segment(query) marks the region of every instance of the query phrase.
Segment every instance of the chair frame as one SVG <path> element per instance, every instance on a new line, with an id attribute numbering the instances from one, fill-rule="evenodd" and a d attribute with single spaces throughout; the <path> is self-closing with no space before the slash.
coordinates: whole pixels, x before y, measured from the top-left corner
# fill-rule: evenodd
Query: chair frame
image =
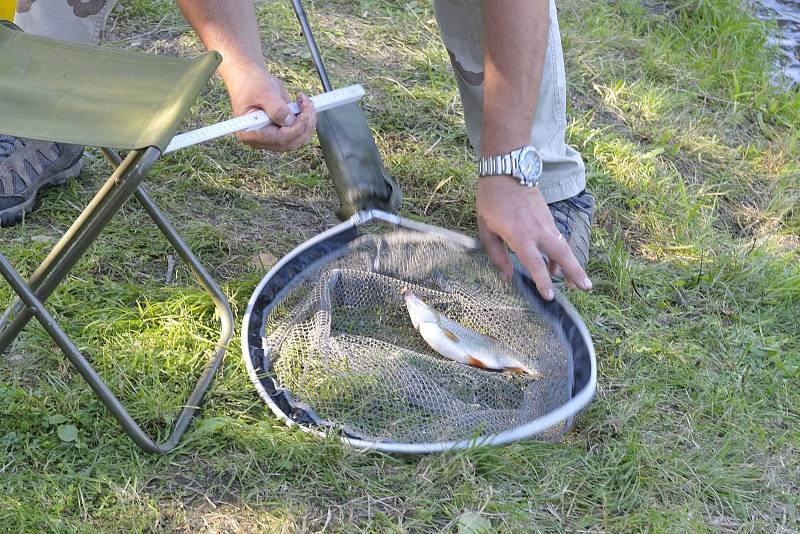
<path id="1" fill-rule="evenodd" d="M 4 255 L 0 252 L 0 273 L 19 297 L 8 308 L 0 320 L 0 355 L 6 352 L 32 318 L 36 318 L 136 444 L 145 452 L 165 454 L 176 448 L 199 409 L 203 398 L 221 364 L 234 331 L 234 318 L 229 304 L 222 291 L 147 192 L 142 182 L 162 153 L 157 147 L 129 151 L 124 161 L 116 151 L 106 148 L 100 149 L 115 170 L 89 204 L 26 282 L 14 268 Z M 174 249 L 190 268 L 199 283 L 212 299 L 220 316 L 220 337 L 213 354 L 183 407 L 166 441 L 157 442 L 141 428 L 44 306 L 46 300 L 67 275 L 121 208 L 131 197 L 135 197 Z"/>

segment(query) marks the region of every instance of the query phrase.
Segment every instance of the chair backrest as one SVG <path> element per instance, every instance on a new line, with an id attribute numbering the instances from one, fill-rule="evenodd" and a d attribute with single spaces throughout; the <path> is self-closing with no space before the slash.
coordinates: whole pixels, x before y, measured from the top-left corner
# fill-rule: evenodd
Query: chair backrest
<path id="1" fill-rule="evenodd" d="M 134 149 L 154 146 L 163 151 L 175 134 L 180 123 L 221 61 L 220 54 L 213 52 L 191 59 L 168 57 L 61 42 L 23 33 L 0 24 L 0 133 L 43 140 L 125 149 Z"/>

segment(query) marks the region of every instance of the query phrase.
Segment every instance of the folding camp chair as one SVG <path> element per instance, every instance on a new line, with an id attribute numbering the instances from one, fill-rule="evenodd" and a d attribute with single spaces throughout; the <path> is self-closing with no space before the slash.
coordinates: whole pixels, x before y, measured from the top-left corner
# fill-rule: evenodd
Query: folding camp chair
<path id="1" fill-rule="evenodd" d="M 101 147 L 102 152 L 115 168 L 111 176 L 26 283 L 1 253 L 0 272 L 19 297 L 9 308 L 0 323 L 0 354 L 6 351 L 32 317 L 37 319 L 139 447 L 149 452 L 166 453 L 176 446 L 187 428 L 222 361 L 233 332 L 233 314 L 222 292 L 157 206 L 142 185 L 143 179 L 168 146 L 180 123 L 221 61 L 220 55 L 212 52 L 191 60 L 153 56 L 64 43 L 28 35 L 0 24 L 0 133 L 14 136 Z M 137 199 L 213 300 L 221 318 L 221 335 L 214 354 L 195 386 L 166 441 L 157 443 L 141 429 L 44 307 L 43 303 L 65 277 L 106 225 L 132 196 Z M 124 160 L 113 149 L 130 150 Z"/>

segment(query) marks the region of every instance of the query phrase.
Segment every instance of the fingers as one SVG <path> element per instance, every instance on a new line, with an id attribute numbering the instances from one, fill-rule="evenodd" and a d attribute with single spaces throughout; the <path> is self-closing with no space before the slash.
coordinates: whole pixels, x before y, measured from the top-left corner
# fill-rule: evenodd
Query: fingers
<path id="1" fill-rule="evenodd" d="M 511 247 L 516 252 L 525 268 L 530 272 L 540 295 L 547 300 L 552 300 L 554 296 L 550 273 L 538 249 L 532 241 L 523 241 Z M 507 281 L 513 276 L 513 266 L 509 258 L 504 241 L 498 236 L 489 230 L 483 219 L 478 217 L 479 236 L 487 254 L 501 273 L 502 277 Z"/>
<path id="2" fill-rule="evenodd" d="M 488 228 L 485 221 L 482 217 L 478 217 L 479 237 L 487 254 L 493 263 L 500 272 L 503 279 L 509 281 L 513 274 L 513 266 L 509 258 L 504 242 L 496 235 L 491 232 Z"/>
<path id="3" fill-rule="evenodd" d="M 548 255 L 550 262 L 551 272 L 557 268 L 563 269 L 567 282 L 571 282 L 573 285 L 585 290 L 592 290 L 592 284 L 586 273 L 577 260 L 568 244 L 561 234 L 559 233 L 555 235 L 549 235 L 542 239 L 539 246 L 544 253 Z"/>
<path id="4" fill-rule="evenodd" d="M 265 109 L 271 120 L 275 123 L 255 132 L 249 132 L 239 135 L 243 142 L 255 148 L 264 149 L 281 152 L 294 150 L 308 143 L 314 131 L 316 124 L 316 115 L 313 103 L 307 96 L 301 93 L 298 97 L 297 101 L 300 112 L 297 116 L 291 113 L 285 102 L 280 106 L 276 106 L 278 116 L 274 116 L 269 110 Z"/>
<path id="5" fill-rule="evenodd" d="M 262 95 L 260 101 L 255 104 L 266 112 L 272 123 L 278 126 L 285 126 L 289 127 L 295 125 L 296 117 L 291 111 L 288 105 L 289 99 L 284 88 L 279 92 L 268 92 Z"/>
<path id="6" fill-rule="evenodd" d="M 303 130 L 304 138 L 303 144 L 307 143 L 316 127 L 317 119 L 316 111 L 313 103 L 308 96 L 301 92 L 298 96 L 297 101 L 301 117 L 308 117 Z"/>
<path id="7" fill-rule="evenodd" d="M 585 290 L 591 289 L 592 285 L 564 238 L 559 233 L 548 207 L 538 188 L 519 188 L 518 184 L 501 176 L 481 178 L 477 185 L 476 206 L 480 236 L 487 253 L 503 273 L 512 274 L 513 270 L 504 246 L 511 248 L 531 275 L 541 296 L 548 301 L 555 297 L 551 276 L 557 277 L 563 271 L 568 287 L 575 286 Z"/>
<path id="8" fill-rule="evenodd" d="M 526 239 L 520 242 L 511 243 L 511 247 L 518 255 L 523 265 L 527 268 L 531 275 L 539 293 L 547 301 L 554 299 L 554 292 L 548 268 L 539 250 L 533 241 Z"/>

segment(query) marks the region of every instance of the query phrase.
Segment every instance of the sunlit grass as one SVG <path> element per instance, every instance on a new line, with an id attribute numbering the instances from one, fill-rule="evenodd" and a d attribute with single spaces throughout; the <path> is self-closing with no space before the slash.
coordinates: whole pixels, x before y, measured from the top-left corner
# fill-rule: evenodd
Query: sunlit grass
<path id="1" fill-rule="evenodd" d="M 765 25 L 748 17 L 734 0 L 599 3 L 567 0 L 559 4 L 569 86 L 570 141 L 585 155 L 590 188 L 599 200 L 589 268 L 596 291 L 569 295 L 587 321 L 597 348 L 600 376 L 597 397 L 560 444 L 526 442 L 503 448 L 423 458 L 398 458 L 354 451 L 291 429 L 274 420 L 249 383 L 236 338 L 202 412 L 179 451 L 163 459 L 139 453 L 38 326 L 30 326 L 0 366 L 0 524 L 18 531 L 260 531 L 411 532 L 456 531 L 460 514 L 471 510 L 486 517 L 497 532 L 569 531 L 790 532 L 799 530 L 800 414 L 800 93 L 771 86 Z M 404 186 L 404 215 L 474 233 L 474 164 L 461 121 L 457 92 L 428 2 L 318 1 L 306 5 L 336 84 L 364 83 L 368 95 L 363 103 L 388 169 Z M 179 263 L 166 284 L 171 248 L 133 204 L 117 218 L 48 303 L 64 327 L 147 429 L 162 437 L 216 341 L 214 307 Z M 253 152 L 227 138 L 163 158 L 149 178 L 149 188 L 229 295 L 238 319 L 263 272 L 251 259 L 264 251 L 279 256 L 334 223 L 335 197 L 317 146 L 282 156 Z M 2 251 L 27 275 L 91 197 L 107 167 L 97 159 L 78 183 L 44 193 L 37 211 L 21 226 L 2 230 Z M 112 45 L 190 56 L 202 48 L 169 1 L 128 0 L 116 19 Z M 319 86 L 288 2 L 261 2 L 258 10 L 270 69 L 286 81 L 290 91 L 318 92 Z M 221 81 L 213 80 L 186 126 L 226 119 L 230 111 Z M 63 444 L 56 432 L 60 424 L 76 425 L 78 440 Z M 10 289 L 0 283 L 0 302 L 10 300 Z"/>

